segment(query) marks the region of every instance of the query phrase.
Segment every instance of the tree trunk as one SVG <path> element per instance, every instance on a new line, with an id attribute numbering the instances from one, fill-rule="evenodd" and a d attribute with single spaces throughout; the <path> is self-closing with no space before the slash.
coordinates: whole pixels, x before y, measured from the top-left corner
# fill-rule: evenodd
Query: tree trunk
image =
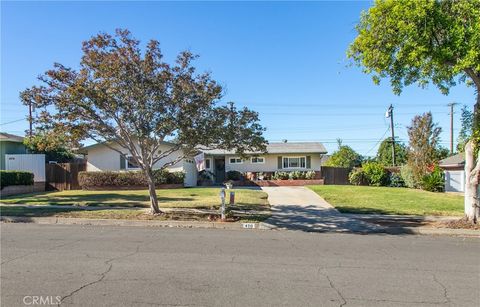
<path id="1" fill-rule="evenodd" d="M 158 203 L 158 200 L 155 188 L 155 184 L 152 172 L 151 170 L 146 170 L 145 173 L 147 180 L 149 189 L 150 203 L 151 213 L 154 214 L 159 214 L 163 212 L 159 209 Z"/>
<path id="2" fill-rule="evenodd" d="M 477 223 L 479 215 L 479 190 L 478 181 L 480 169 L 480 154 L 477 160 L 477 165 L 475 168 L 475 163 L 473 142 L 469 141 L 465 148 L 465 203 L 464 201 L 465 209 L 465 216 L 468 221 L 472 221 L 473 223 Z"/>

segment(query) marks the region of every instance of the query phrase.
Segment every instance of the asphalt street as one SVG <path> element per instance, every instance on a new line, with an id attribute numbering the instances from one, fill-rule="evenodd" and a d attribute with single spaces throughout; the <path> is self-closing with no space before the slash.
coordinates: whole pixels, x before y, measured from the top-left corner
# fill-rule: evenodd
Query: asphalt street
<path id="1" fill-rule="evenodd" d="M 130 227 L 17 224 L 1 224 L 1 306 L 34 306 L 38 303 L 67 306 L 321 306 L 477 306 L 480 299 L 480 238 L 401 235 L 366 235 L 279 231 L 162 228 L 148 227 Z"/>

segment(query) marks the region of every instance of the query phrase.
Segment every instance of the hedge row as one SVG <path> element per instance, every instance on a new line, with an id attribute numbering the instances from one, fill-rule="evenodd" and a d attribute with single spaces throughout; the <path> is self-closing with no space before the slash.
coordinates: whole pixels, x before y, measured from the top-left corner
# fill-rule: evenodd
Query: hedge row
<path id="1" fill-rule="evenodd" d="M 0 173 L 0 184 L 1 188 L 8 186 L 19 185 L 33 185 L 34 183 L 34 174 L 30 172 L 22 171 L 9 171 L 1 170 Z"/>
<path id="2" fill-rule="evenodd" d="M 144 174 L 140 171 L 115 172 L 111 171 L 104 171 L 100 172 L 80 172 L 78 178 L 80 186 L 85 189 L 92 187 L 115 186 L 121 187 L 130 186 L 143 186 L 147 187 L 148 183 Z M 154 180 L 156 185 L 167 184 L 183 184 L 185 174 L 182 172 L 170 172 L 166 170 L 154 170 Z"/>

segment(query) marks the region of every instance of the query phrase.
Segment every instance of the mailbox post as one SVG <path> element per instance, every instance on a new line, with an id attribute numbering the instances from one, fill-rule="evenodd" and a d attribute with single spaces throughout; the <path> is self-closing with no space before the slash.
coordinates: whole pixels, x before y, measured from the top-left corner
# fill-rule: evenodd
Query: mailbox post
<path id="1" fill-rule="evenodd" d="M 221 188 L 220 194 L 221 202 L 220 212 L 221 214 L 221 220 L 225 220 L 225 203 L 226 193 L 224 188 Z"/>

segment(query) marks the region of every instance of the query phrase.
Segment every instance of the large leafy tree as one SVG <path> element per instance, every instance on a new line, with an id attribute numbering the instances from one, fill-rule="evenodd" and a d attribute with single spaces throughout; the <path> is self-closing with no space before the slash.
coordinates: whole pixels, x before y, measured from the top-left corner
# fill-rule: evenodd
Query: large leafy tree
<path id="1" fill-rule="evenodd" d="M 46 161 L 54 161 L 62 163 L 71 161 L 74 157 L 73 151 L 74 147 L 69 144 L 66 138 L 66 136 L 54 130 L 42 130 L 38 129 L 31 135 L 33 136 L 24 138 L 24 145 L 28 148 L 29 152 L 36 153 L 40 153 L 45 154 Z"/>
<path id="2" fill-rule="evenodd" d="M 174 160 L 159 166 L 163 168 L 175 164 L 186 156 L 194 153 L 200 146 L 208 148 L 235 149 L 241 154 L 246 151 L 265 150 L 265 139 L 261 136 L 264 130 L 259 123 L 258 113 L 247 109 L 237 109 L 232 103 L 228 105 L 219 105 L 219 101 L 222 96 L 222 87 L 207 73 L 198 74 L 192 63 L 196 56 L 187 51 L 180 53 L 173 65 L 165 63 L 157 40 L 149 41 L 143 53 L 139 41 L 133 38 L 128 30 L 117 30 L 114 35 L 101 33 L 84 42 L 82 47 L 83 53 L 78 71 L 56 63 L 53 68 L 38 78 L 44 84 L 27 89 L 20 94 L 24 103 L 33 103 L 35 107 L 43 109 L 42 116 L 38 120 L 46 125 L 53 125 L 57 128 L 72 132 L 80 139 L 90 138 L 107 146 L 123 155 L 128 151 L 146 176 L 149 187 L 151 209 L 153 213 L 161 213 L 158 203 L 153 176 L 153 167 L 174 153 L 182 153 Z M 173 139 L 174 145 L 168 150 L 160 151 L 162 142 Z"/>
<path id="3" fill-rule="evenodd" d="M 480 146 L 480 1 L 462 0 L 427 0 L 423 1 L 411 0 L 376 0 L 373 6 L 367 11 L 362 13 L 360 21 L 357 27 L 358 35 L 350 46 L 347 54 L 357 64 L 362 67 L 364 72 L 371 75 L 375 83 L 379 83 L 381 79 L 388 78 L 395 94 L 400 94 L 404 86 L 415 84 L 425 88 L 431 82 L 443 93 L 448 94 L 450 88 L 458 83 L 465 82 L 475 87 L 477 97 L 474 106 L 473 140 L 466 145 L 473 147 L 466 152 L 472 152 Z M 467 216 L 475 220 L 478 215 L 479 200 L 477 193 L 480 174 L 480 157 L 477 156 L 477 163 L 467 163 L 467 172 L 466 211 L 476 211 L 475 216 L 466 212 Z"/>
<path id="4" fill-rule="evenodd" d="M 457 147 L 457 151 L 460 152 L 464 152 L 465 148 L 465 146 L 472 136 L 473 120 L 473 112 L 465 105 L 463 105 L 461 111 L 461 129 L 460 129 L 457 141 L 458 142 Z"/>
<path id="5" fill-rule="evenodd" d="M 325 164 L 327 166 L 338 167 L 351 168 L 356 167 L 361 165 L 362 161 L 362 156 L 356 152 L 349 146 L 343 145 L 339 142 L 338 148 L 330 157 Z"/>
<path id="6" fill-rule="evenodd" d="M 407 127 L 407 130 L 409 138 L 408 159 L 408 164 L 412 170 L 414 181 L 419 184 L 423 176 L 427 174 L 429 170 L 434 164 L 438 162 L 438 152 L 440 136 L 442 129 L 433 122 L 432 114 L 429 112 L 422 115 L 415 116 L 412 121 L 411 126 Z"/>
<path id="7" fill-rule="evenodd" d="M 392 138 L 390 137 L 382 141 L 378 149 L 376 158 L 377 162 L 381 163 L 382 165 L 389 166 L 393 165 L 392 156 Z M 397 165 L 402 165 L 406 163 L 407 159 L 407 150 L 404 144 L 399 142 L 395 142 L 395 159 Z"/>

